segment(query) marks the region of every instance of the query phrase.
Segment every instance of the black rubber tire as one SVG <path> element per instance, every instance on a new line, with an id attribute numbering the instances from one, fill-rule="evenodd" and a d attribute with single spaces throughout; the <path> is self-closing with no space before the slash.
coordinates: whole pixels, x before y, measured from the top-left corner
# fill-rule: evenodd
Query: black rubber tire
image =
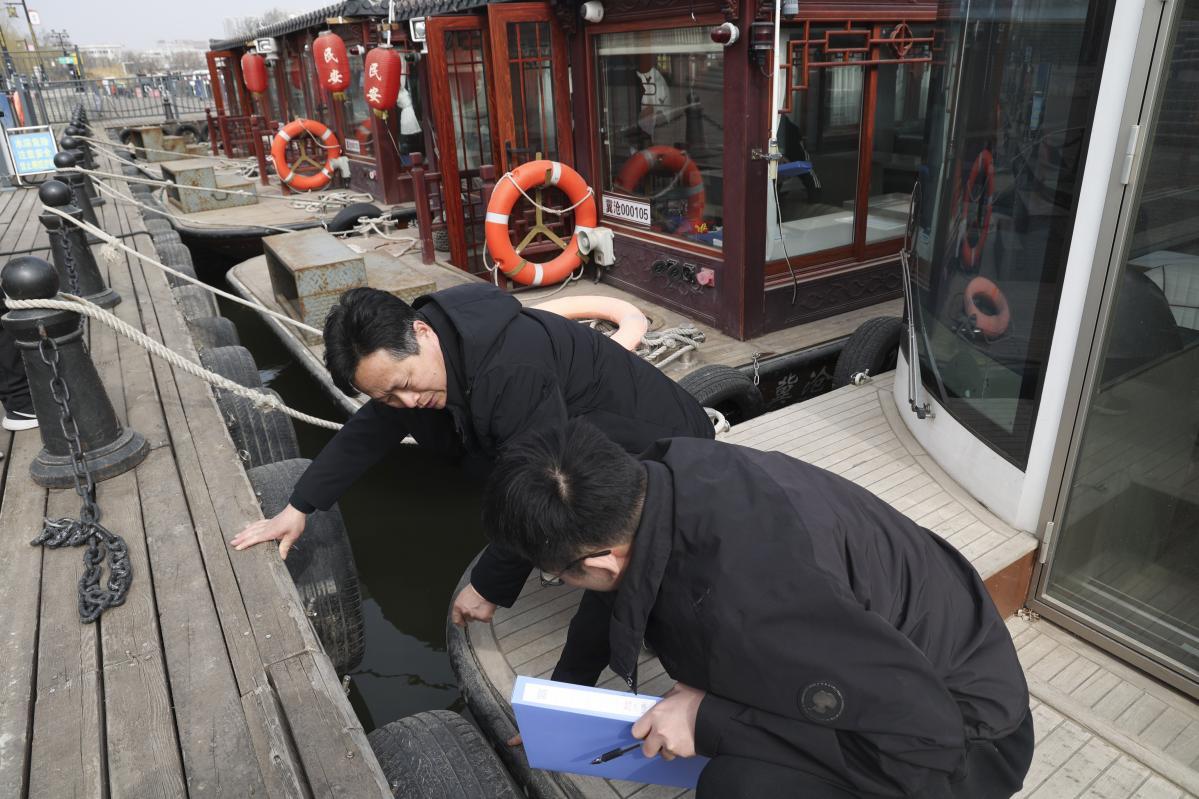
<path id="1" fill-rule="evenodd" d="M 222 390 L 217 390 L 217 403 L 239 456 L 247 469 L 296 458 L 300 456 L 298 441 L 290 417 L 280 411 L 263 409 L 256 406 L 254 400 Z M 269 389 L 258 389 L 277 396 L 276 392 Z"/>
<path id="2" fill-rule="evenodd" d="M 875 376 L 895 369 L 904 325 L 903 319 L 896 317 L 876 317 L 863 322 L 848 339 L 836 363 L 832 385 L 834 389 L 850 385 L 853 375 L 863 372 Z"/>
<path id="3" fill-rule="evenodd" d="M 182 315 L 187 320 L 219 315 L 219 310 L 213 294 L 200 286 L 189 285 L 174 288 L 173 292 Z"/>
<path id="4" fill-rule="evenodd" d="M 241 346 L 226 346 L 210 349 L 200 353 L 201 364 L 206 368 L 240 385 L 252 388 L 262 388 L 263 384 L 259 371 L 249 350 Z M 218 396 L 226 392 L 221 389 L 216 389 Z M 213 313 L 204 316 L 216 316 L 219 314 Z"/>
<path id="5" fill-rule="evenodd" d="M 448 710 L 434 710 L 420 713 L 394 721 L 371 732 L 367 737 L 396 799 L 522 799 L 525 795 L 515 784 L 496 754 L 477 729 L 461 716 Z"/>
<path id="6" fill-rule="evenodd" d="M 236 327 L 232 321 L 224 317 L 218 316 L 211 316 L 187 321 L 187 325 L 198 350 L 205 350 L 223 347 L 240 346 L 239 336 Z"/>
<path id="7" fill-rule="evenodd" d="M 198 143 L 202 141 L 200 129 L 195 125 L 189 123 L 185 123 L 177 126 L 173 134 L 185 137 L 185 143 L 189 144 Z M 190 139 L 186 138 L 190 135 Z"/>
<path id="8" fill-rule="evenodd" d="M 128 145 L 133 138 L 134 130 L 126 128 L 121 130 L 119 134 L 119 141 L 123 144 Z"/>
<path id="9" fill-rule="evenodd" d="M 764 409 L 764 400 L 758 387 L 754 385 L 752 377 L 734 368 L 721 365 L 707 365 L 686 375 L 678 381 L 680 386 L 686 390 L 702 405 L 719 410 L 732 425 L 760 416 Z"/>
<path id="10" fill-rule="evenodd" d="M 158 260 L 165 265 L 194 278 L 196 273 L 190 251 L 182 242 L 162 241 L 155 240 L 155 245 L 158 255 Z M 173 286 L 192 285 L 185 281 L 167 272 L 166 276 L 169 283 Z"/>
<path id="11" fill-rule="evenodd" d="M 156 234 L 151 234 L 151 237 L 157 247 L 167 244 L 177 244 L 182 245 L 182 240 L 178 232 L 172 229 L 167 231 Z"/>
<path id="12" fill-rule="evenodd" d="M 143 223 L 146 229 L 152 237 L 174 230 L 170 222 L 163 218 L 155 216 L 150 216 L 145 219 Z"/>
<path id="13" fill-rule="evenodd" d="M 450 252 L 450 240 L 448 231 L 442 229 L 431 231 L 431 237 L 435 250 L 441 252 Z"/>
<path id="14" fill-rule="evenodd" d="M 360 665 L 365 648 L 365 635 L 358 578 L 343 519 L 336 504 L 328 511 L 316 511 L 309 515 L 302 535 L 290 551 L 285 562 L 317 635 L 340 676 Z M 287 504 L 296 483 L 310 463 L 307 459 L 295 458 L 252 468 L 247 472 L 264 515 L 268 518 L 277 514 Z"/>
<path id="15" fill-rule="evenodd" d="M 355 227 L 359 218 L 363 217 L 376 218 L 382 216 L 382 210 L 372 203 L 353 203 L 340 210 L 328 224 L 326 229 L 330 232 L 342 232 L 350 230 Z"/>

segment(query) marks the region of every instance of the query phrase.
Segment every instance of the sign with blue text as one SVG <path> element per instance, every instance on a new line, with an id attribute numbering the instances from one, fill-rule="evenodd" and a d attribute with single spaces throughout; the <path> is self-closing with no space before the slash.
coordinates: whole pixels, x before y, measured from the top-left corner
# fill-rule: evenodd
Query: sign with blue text
<path id="1" fill-rule="evenodd" d="M 58 151 L 53 132 L 48 126 L 9 128 L 5 132 L 15 173 L 22 176 L 46 173 L 56 171 L 52 160 Z"/>

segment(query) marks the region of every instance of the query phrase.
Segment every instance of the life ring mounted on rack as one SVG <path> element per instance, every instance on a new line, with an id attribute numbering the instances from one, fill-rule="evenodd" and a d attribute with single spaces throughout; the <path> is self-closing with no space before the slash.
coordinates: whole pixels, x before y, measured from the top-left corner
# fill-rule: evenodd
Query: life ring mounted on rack
<path id="1" fill-rule="evenodd" d="M 279 179 L 290 188 L 302 191 L 310 191 L 324 187 L 331 181 L 334 169 L 333 162 L 341 153 L 339 142 L 330 129 L 316 120 L 297 118 L 285 126 L 272 140 L 271 153 Z M 300 156 L 294 165 L 287 162 L 287 146 L 294 140 L 300 150 Z M 325 155 L 325 161 L 323 165 L 309 154 L 309 144 L 319 144 Z M 302 174 L 296 170 L 304 163 L 320 171 L 313 174 Z"/>
<path id="2" fill-rule="evenodd" d="M 516 283 L 537 286 L 555 284 L 565 279 L 582 264 L 577 228 L 596 226 L 597 211 L 593 193 L 580 174 L 568 166 L 554 161 L 539 159 L 520 165 L 500 178 L 494 188 L 486 211 L 485 233 L 487 249 L 500 272 Z M 555 186 L 566 194 L 574 210 L 576 231 L 569 242 L 564 242 L 542 223 L 542 207 L 536 207 L 536 222 L 520 244 L 514 247 L 509 233 L 509 217 L 518 200 L 532 188 Z M 538 232 L 563 249 L 558 256 L 546 263 L 532 262 L 519 254 Z"/>
<path id="3" fill-rule="evenodd" d="M 664 169 L 676 175 L 669 188 L 660 193 L 664 194 L 680 184 L 681 192 L 686 198 L 687 203 L 685 219 L 690 222 L 690 228 L 680 232 L 689 232 L 702 224 L 706 199 L 703 178 L 699 168 L 686 152 L 667 145 L 654 145 L 636 153 L 627 159 L 617 174 L 614 184 L 617 188 L 632 193 L 649 173 L 657 169 Z"/>
<path id="4" fill-rule="evenodd" d="M 995 190 L 995 174 L 993 157 L 989 149 L 983 149 L 975 160 L 968 177 L 963 198 L 962 211 L 965 222 L 961 245 L 961 258 L 963 266 L 970 269 L 977 269 L 980 264 L 983 247 L 987 239 Z M 981 177 L 984 182 L 982 186 L 977 185 Z"/>

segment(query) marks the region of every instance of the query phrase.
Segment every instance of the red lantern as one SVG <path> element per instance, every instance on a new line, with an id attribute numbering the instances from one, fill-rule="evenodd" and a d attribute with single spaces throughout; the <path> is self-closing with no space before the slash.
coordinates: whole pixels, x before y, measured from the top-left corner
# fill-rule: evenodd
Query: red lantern
<path id="1" fill-rule="evenodd" d="M 321 85 L 333 95 L 334 99 L 341 101 L 345 99 L 345 90 L 349 84 L 350 70 L 346 48 L 341 37 L 329 30 L 324 30 L 314 41 L 312 47 L 313 55 Z"/>
<path id="2" fill-rule="evenodd" d="M 241 66 L 243 81 L 247 89 L 255 96 L 260 96 L 268 91 L 268 75 L 265 60 L 262 56 L 255 53 L 246 52 L 241 58 Z"/>
<path id="3" fill-rule="evenodd" d="M 396 105 L 399 93 L 403 71 L 403 58 L 388 44 L 383 44 L 368 52 L 364 64 L 364 89 L 366 101 L 374 111 L 375 116 L 386 119 L 389 110 Z"/>

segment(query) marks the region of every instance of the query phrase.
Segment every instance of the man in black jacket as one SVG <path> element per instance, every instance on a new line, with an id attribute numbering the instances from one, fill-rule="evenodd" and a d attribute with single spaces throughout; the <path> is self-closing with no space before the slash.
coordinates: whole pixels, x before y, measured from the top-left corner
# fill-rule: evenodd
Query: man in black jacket
<path id="1" fill-rule="evenodd" d="M 230 542 L 238 549 L 278 538 L 282 557 L 303 532 L 307 512 L 330 508 L 355 480 L 411 434 L 420 446 L 461 459 L 474 472 L 485 470 L 506 442 L 525 430 L 561 428 L 569 418 L 587 418 L 622 448 L 637 453 L 662 436 L 713 437 L 713 427 L 702 407 L 685 391 L 651 365 L 590 328 L 549 312 L 523 308 L 518 300 L 492 286 L 480 284 L 450 288 L 419 298 L 412 307 L 384 291 L 357 288 L 344 294 L 328 316 L 324 328 L 325 360 L 335 384 L 351 396 L 360 391 L 370 397 L 316 458 L 298 482 L 287 506 L 276 517 L 251 524 Z M 490 620 L 497 605 L 511 606 L 532 569 L 529 563 L 489 546 L 472 572 L 470 584 L 455 600 L 451 614 L 456 623 Z M 556 679 L 594 684 L 606 659 L 601 635 L 599 646 L 571 643 L 579 660 L 559 663 Z M 589 596 L 571 638 L 583 636 L 608 613 L 602 602 Z"/>
<path id="2" fill-rule="evenodd" d="M 1009 634 L 975 569 L 951 546 L 854 483 L 787 456 L 696 439 L 661 440 L 636 460 L 584 423 L 572 422 L 561 431 L 533 433 L 511 444 L 497 462 L 484 499 L 485 527 L 496 541 L 573 586 L 611 593 L 610 666 L 636 691 L 638 655 L 645 640 L 678 684 L 632 728 L 647 756 L 710 756 L 697 789 L 699 797 L 802 797 L 808 799 L 914 796 L 925 798 L 1000 799 L 1018 792 L 1032 759 L 1033 740 L 1027 687 Z"/>

